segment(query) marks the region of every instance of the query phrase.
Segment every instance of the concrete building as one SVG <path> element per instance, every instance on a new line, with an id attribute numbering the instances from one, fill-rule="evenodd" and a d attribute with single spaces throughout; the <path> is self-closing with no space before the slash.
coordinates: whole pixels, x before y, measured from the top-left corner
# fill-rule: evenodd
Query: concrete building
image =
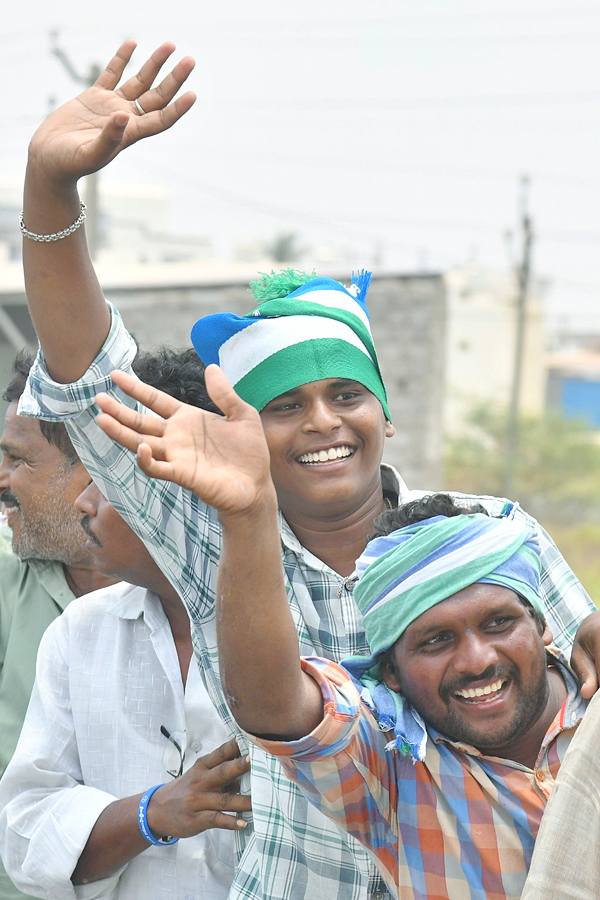
<path id="1" fill-rule="evenodd" d="M 509 403 L 512 384 L 516 334 L 516 283 L 511 273 L 495 271 L 473 263 L 459 269 L 452 270 L 445 275 L 447 295 L 446 394 L 444 408 L 444 432 L 449 435 L 460 432 L 470 409 L 476 404 L 483 402 L 506 408 Z M 540 288 L 534 284 L 527 301 L 524 362 L 520 401 L 521 412 L 538 413 L 543 411 L 545 400 L 545 338 Z"/>
<path id="2" fill-rule="evenodd" d="M 390 273 L 373 278 L 369 299 L 373 330 L 389 395 L 391 412 L 397 431 L 396 437 L 387 443 L 386 459 L 399 468 L 409 485 L 434 489 L 442 488 L 442 441 L 446 340 L 446 291 L 442 277 L 436 274 L 412 276 Z M 192 324 L 203 315 L 224 310 L 242 313 L 248 311 L 252 302 L 247 292 L 247 283 L 258 275 L 256 265 L 205 262 L 121 267 L 99 263 L 97 270 L 106 295 L 120 310 L 128 327 L 142 346 L 148 349 L 164 342 L 178 347 L 190 345 L 189 335 Z M 35 345 L 35 336 L 27 312 L 20 263 L 0 266 L 0 378 L 5 382 L 15 351 L 25 344 Z M 349 273 L 329 272 L 332 276 L 347 282 Z"/>

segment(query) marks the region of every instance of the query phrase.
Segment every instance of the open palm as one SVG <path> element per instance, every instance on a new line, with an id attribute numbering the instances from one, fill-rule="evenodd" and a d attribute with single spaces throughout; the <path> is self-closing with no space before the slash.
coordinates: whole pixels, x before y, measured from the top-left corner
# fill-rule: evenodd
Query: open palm
<path id="1" fill-rule="evenodd" d="M 30 145 L 30 155 L 56 181 L 71 181 L 96 171 L 106 165 L 123 149 L 141 139 L 161 132 L 172 126 L 195 103 L 195 94 L 188 92 L 172 101 L 194 67 L 194 60 L 190 57 L 183 58 L 155 88 L 151 86 L 175 48 L 174 44 L 167 42 L 161 45 L 144 64 L 137 74 L 118 87 L 119 82 L 136 46 L 134 40 L 123 43 L 96 81 L 94 85 L 52 113 L 36 131 Z M 136 99 L 144 111 L 143 115 L 135 103 Z"/>
<path id="2" fill-rule="evenodd" d="M 100 394 L 96 399 L 103 412 L 97 420 L 108 436 L 137 454 L 138 464 L 149 476 L 174 482 L 193 491 L 198 497 L 222 513 L 233 514 L 251 510 L 258 501 L 268 493 L 275 493 L 270 474 L 268 450 L 259 414 L 236 394 L 222 371 L 215 365 L 206 368 L 206 384 L 211 398 L 226 415 L 221 416 L 185 404 L 123 372 L 116 371 L 111 374 L 118 387 L 158 415 L 137 412 L 122 404 L 110 394 Z"/>

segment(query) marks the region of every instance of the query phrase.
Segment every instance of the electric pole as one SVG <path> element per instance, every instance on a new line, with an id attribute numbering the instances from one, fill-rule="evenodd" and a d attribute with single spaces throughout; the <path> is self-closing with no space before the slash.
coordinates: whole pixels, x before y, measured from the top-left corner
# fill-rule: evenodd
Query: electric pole
<path id="1" fill-rule="evenodd" d="M 527 303 L 531 266 L 531 255 L 533 240 L 533 230 L 531 217 L 528 210 L 529 176 L 523 175 L 520 180 L 520 225 L 522 244 L 521 259 L 515 268 L 517 291 L 515 309 L 515 344 L 511 392 L 505 441 L 505 460 L 502 492 L 505 497 L 512 499 L 514 480 L 519 448 L 519 419 L 525 345 Z"/>
<path id="2" fill-rule="evenodd" d="M 86 221 L 85 225 L 86 237 L 90 254 L 93 260 L 97 255 L 99 236 L 98 173 L 93 173 L 85 177 Z M 89 88 L 95 83 L 101 72 L 100 66 L 95 63 L 90 64 L 87 75 L 79 74 L 63 49 L 57 44 L 58 36 L 58 31 L 50 31 L 51 51 L 60 61 L 71 78 L 77 83 Z"/>

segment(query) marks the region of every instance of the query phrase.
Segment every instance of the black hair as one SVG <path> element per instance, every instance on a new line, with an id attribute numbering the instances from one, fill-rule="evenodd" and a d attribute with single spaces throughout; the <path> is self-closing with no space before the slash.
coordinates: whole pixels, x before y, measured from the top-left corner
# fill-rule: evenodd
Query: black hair
<path id="1" fill-rule="evenodd" d="M 23 349 L 17 354 L 12 367 L 13 374 L 12 378 L 2 393 L 2 398 L 9 403 L 19 400 L 24 391 L 29 373 L 35 359 L 34 354 L 27 349 Z M 55 445 L 64 456 L 67 462 L 72 465 L 78 462 L 79 458 L 68 435 L 65 425 L 61 422 L 50 422 L 39 419 L 38 423 L 42 434 L 49 443 Z"/>
<path id="2" fill-rule="evenodd" d="M 204 374 L 205 366 L 192 348 L 176 349 L 164 346 L 154 351 L 139 351 L 133 362 L 132 367 L 137 376 L 144 382 L 187 404 L 218 414 L 222 414 L 220 409 L 213 403 L 206 390 Z"/>
<path id="3" fill-rule="evenodd" d="M 432 493 L 408 502 L 393 509 L 387 510 L 375 519 L 373 537 L 384 536 L 400 528 L 437 516 L 444 516 L 449 517 L 479 513 L 487 515 L 487 510 L 479 503 L 467 506 L 460 506 L 453 497 L 446 493 Z"/>

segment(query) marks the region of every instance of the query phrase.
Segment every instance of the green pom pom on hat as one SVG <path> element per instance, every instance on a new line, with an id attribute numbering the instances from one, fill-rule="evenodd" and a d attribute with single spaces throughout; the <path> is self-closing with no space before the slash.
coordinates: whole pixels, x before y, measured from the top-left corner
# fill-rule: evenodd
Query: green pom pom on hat
<path id="1" fill-rule="evenodd" d="M 307 282 L 317 278 L 315 270 L 310 274 L 303 271 L 290 268 L 276 272 L 272 270 L 270 274 L 260 273 L 261 278 L 250 282 L 248 290 L 254 297 L 259 305 L 265 302 L 286 297 Z"/>

